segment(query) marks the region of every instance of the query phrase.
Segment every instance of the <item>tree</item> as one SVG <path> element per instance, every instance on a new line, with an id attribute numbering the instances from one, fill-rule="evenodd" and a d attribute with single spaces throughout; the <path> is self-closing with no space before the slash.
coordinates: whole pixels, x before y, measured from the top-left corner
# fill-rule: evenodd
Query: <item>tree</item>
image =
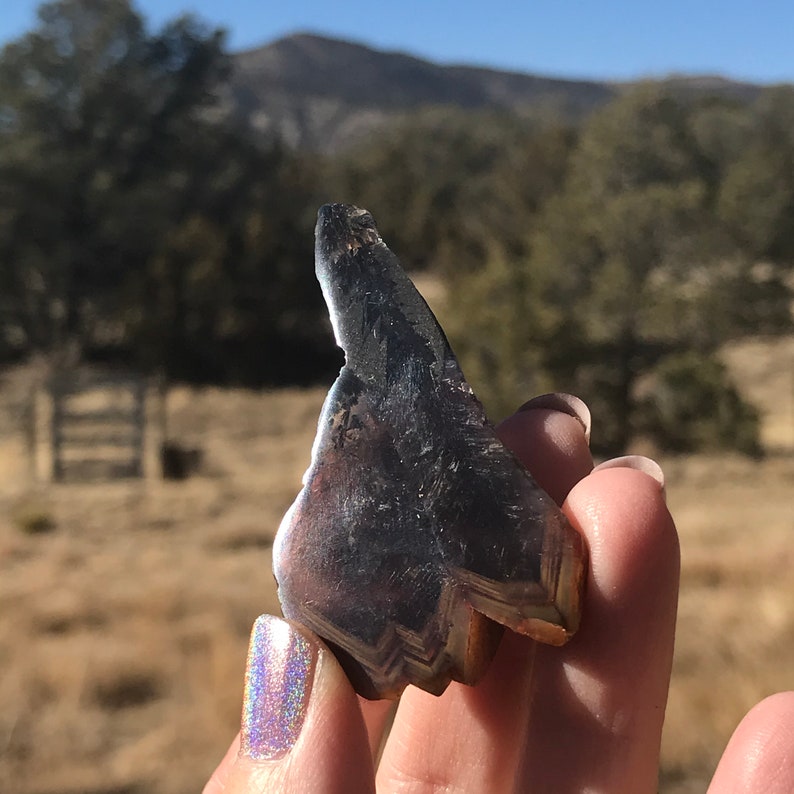
<path id="1" fill-rule="evenodd" d="M 218 98 L 231 70 L 222 34 L 187 15 L 150 34 L 128 0 L 58 0 L 40 7 L 38 27 L 0 53 L 0 319 L 23 350 L 52 351 L 70 341 L 84 350 L 118 344 L 146 366 L 164 367 L 174 376 L 218 380 L 272 381 L 296 375 L 295 350 L 327 365 L 334 346 L 323 334 L 321 296 L 312 274 L 311 232 L 316 202 L 310 169 L 275 141 L 257 141 L 225 114 Z"/>
<path id="2" fill-rule="evenodd" d="M 584 125 L 561 191 L 545 202 L 527 243 L 529 256 L 509 263 L 491 261 L 485 273 L 456 282 L 457 294 L 475 293 L 489 300 L 493 283 L 509 284 L 509 308 L 499 316 L 505 326 L 495 335 L 488 320 L 495 310 L 468 310 L 466 338 L 482 337 L 479 345 L 464 344 L 464 363 L 489 405 L 526 399 L 527 392 L 515 393 L 492 373 L 504 367 L 535 373 L 534 382 L 581 394 L 599 417 L 598 453 L 613 454 L 624 450 L 638 433 L 664 439 L 664 432 L 652 423 L 662 415 L 646 409 L 639 387 L 650 378 L 664 379 L 682 351 L 696 351 L 698 361 L 711 361 L 718 346 L 726 340 L 748 332 L 748 319 L 766 311 L 747 260 L 714 208 L 721 174 L 692 128 L 692 109 L 657 86 L 643 86 L 611 103 Z M 702 381 L 711 389 L 729 385 L 722 375 Z"/>
<path id="3" fill-rule="evenodd" d="M 261 148 L 246 137 L 217 135 L 204 140 L 204 153 L 193 161 L 191 201 L 177 214 L 144 268 L 130 284 L 130 335 L 149 366 L 161 365 L 175 377 L 214 382 L 234 382 L 255 385 L 314 381 L 339 367 L 319 285 L 314 277 L 312 232 L 317 204 L 312 167 L 276 144 Z M 223 173 L 205 181 L 223 163 Z"/>
<path id="4" fill-rule="evenodd" d="M 669 357 L 694 350 L 703 362 L 713 358 L 721 343 L 754 330 L 754 321 L 766 314 L 767 305 L 747 255 L 714 209 L 721 175 L 692 130 L 692 107 L 676 100 L 658 87 L 645 87 L 608 106 L 585 127 L 561 204 L 566 232 L 551 223 L 536 238 L 534 253 L 551 267 L 569 269 L 573 275 L 563 281 L 572 332 L 579 340 L 577 355 L 559 357 L 549 365 L 598 407 L 601 417 L 611 417 L 604 439 L 604 452 L 613 453 L 624 449 L 640 429 L 638 387 L 643 377 L 662 377 Z M 571 246 L 580 247 L 571 260 Z"/>
<path id="5" fill-rule="evenodd" d="M 639 431 L 654 440 L 658 446 L 675 452 L 714 451 L 732 449 L 751 456 L 759 456 L 762 452 L 759 436 L 759 412 L 742 399 L 731 381 L 723 364 L 712 356 L 705 356 L 691 350 L 665 356 L 655 368 L 653 390 L 639 399 L 637 424 Z"/>
<path id="6" fill-rule="evenodd" d="M 451 276 L 480 268 L 495 244 L 511 258 L 526 253 L 527 230 L 544 199 L 559 186 L 574 139 L 570 130 L 551 121 L 542 126 L 504 114 L 456 111 L 448 108 L 433 108 L 411 115 L 370 142 L 358 143 L 332 167 L 328 182 L 335 185 L 341 199 L 370 209 L 378 220 L 381 232 L 409 269 L 429 269 Z"/>
<path id="7" fill-rule="evenodd" d="M 220 32 L 207 30 L 189 17 L 173 22 L 156 35 L 148 36 L 141 20 L 126 0 L 60 0 L 40 7 L 38 28 L 5 48 L 0 56 L 0 253 L 7 295 L 13 296 L 14 318 L 32 346 L 49 349 L 70 337 L 85 337 L 92 317 L 114 301 L 119 280 L 146 261 L 181 197 L 164 176 L 173 176 L 182 141 L 207 122 L 202 118 L 226 69 Z"/>
<path id="8" fill-rule="evenodd" d="M 528 260 L 530 237 L 544 203 L 559 189 L 576 138 L 573 131 L 548 118 L 543 124 L 490 113 L 466 113 L 437 108 L 414 114 L 367 145 L 356 146 L 333 167 L 329 182 L 337 186 L 341 199 L 369 208 L 378 220 L 381 233 L 409 270 L 431 270 L 446 285 L 446 309 L 440 317 L 469 378 L 478 388 L 493 415 L 505 414 L 514 407 L 515 395 L 535 392 L 552 385 L 537 341 L 548 338 L 558 323 L 560 312 L 557 300 L 548 300 L 549 274 Z"/>
<path id="9" fill-rule="evenodd" d="M 727 164 L 718 197 L 718 211 L 752 263 L 764 262 L 768 265 L 766 278 L 768 290 L 777 292 L 781 299 L 773 312 L 776 323 L 786 316 L 785 307 L 791 295 L 791 279 L 794 272 L 794 232 L 791 221 L 794 209 L 794 87 L 783 86 L 767 89 L 759 98 L 742 136 L 741 147 Z"/>

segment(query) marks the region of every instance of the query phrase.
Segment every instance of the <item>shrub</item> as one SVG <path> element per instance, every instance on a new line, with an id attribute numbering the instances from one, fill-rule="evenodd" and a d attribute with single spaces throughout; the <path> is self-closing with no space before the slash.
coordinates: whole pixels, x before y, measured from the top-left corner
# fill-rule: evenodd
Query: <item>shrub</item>
<path id="1" fill-rule="evenodd" d="M 762 452 L 759 436 L 759 412 L 741 397 L 723 364 L 714 357 L 693 351 L 668 355 L 654 369 L 654 390 L 640 402 L 639 428 L 642 433 L 652 438 L 661 449 L 677 452 L 732 450 L 751 456 L 760 456 Z"/>
<path id="2" fill-rule="evenodd" d="M 25 534 L 30 535 L 46 534 L 53 531 L 57 528 L 57 524 L 50 511 L 46 506 L 34 503 L 28 503 L 19 506 L 13 515 L 13 522 L 17 529 Z"/>

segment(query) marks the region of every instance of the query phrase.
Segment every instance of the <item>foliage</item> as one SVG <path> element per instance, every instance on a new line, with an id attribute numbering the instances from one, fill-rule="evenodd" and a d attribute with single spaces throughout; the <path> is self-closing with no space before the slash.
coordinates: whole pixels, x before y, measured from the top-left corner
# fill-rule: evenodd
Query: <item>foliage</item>
<path id="1" fill-rule="evenodd" d="M 307 185 L 302 166 L 276 142 L 257 144 L 223 116 L 217 97 L 231 69 L 221 34 L 186 16 L 150 35 L 127 0 L 60 0 L 40 7 L 38 28 L 5 48 L 0 57 L 0 316 L 26 349 L 53 351 L 75 340 L 83 350 L 116 344 L 148 367 L 163 367 L 173 376 L 220 380 L 274 381 L 296 369 L 271 353 L 284 335 L 310 352 L 328 345 L 322 333 L 319 289 L 312 286 L 310 226 L 306 223 Z M 293 334 L 297 312 L 307 315 L 298 335 Z"/>
<path id="2" fill-rule="evenodd" d="M 119 280 L 144 262 L 180 196 L 162 179 L 165 166 L 173 174 L 182 158 L 180 143 L 224 69 L 220 34 L 209 34 L 187 18 L 171 24 L 159 36 L 149 37 L 126 0 L 63 0 L 40 7 L 38 29 L 6 47 L 0 60 L 0 111 L 3 121 L 0 156 L 2 183 L 2 259 L 7 281 L 25 297 L 16 319 L 36 346 L 52 347 L 66 335 L 77 335 L 88 320 L 86 303 L 99 304 L 112 299 Z"/>
<path id="3" fill-rule="evenodd" d="M 618 453 L 640 433 L 673 450 L 727 444 L 753 453 L 758 424 L 725 377 L 716 358 L 721 344 L 743 335 L 790 333 L 794 251 L 794 88 L 766 89 L 754 105 L 696 94 L 676 95 L 671 85 L 645 85 L 623 93 L 575 129 L 543 112 L 525 115 L 428 107 L 387 128 L 356 139 L 339 157 L 320 159 L 239 127 L 224 103 L 232 66 L 221 34 L 187 15 L 152 33 L 128 0 L 56 0 L 41 6 L 36 28 L 0 52 L 0 360 L 77 345 L 84 355 L 117 355 L 177 377 L 208 382 L 287 383 L 328 377 L 339 362 L 312 269 L 311 231 L 318 205 L 329 200 L 365 205 L 378 219 L 382 234 L 409 269 L 433 270 L 446 286 L 448 305 L 444 321 L 467 374 L 494 415 L 504 414 L 535 392 L 552 389 L 578 392 L 599 418 L 598 453 Z M 667 398 L 652 404 L 642 388 L 652 381 Z"/>
<path id="4" fill-rule="evenodd" d="M 484 296 L 482 307 L 466 306 L 462 354 L 488 404 L 500 411 L 527 398 L 527 379 L 494 378 L 493 371 L 512 366 L 520 372 L 535 372 L 535 386 L 548 383 L 583 396 L 599 419 L 598 452 L 611 455 L 625 449 L 640 429 L 639 383 L 671 355 L 690 350 L 706 368 L 717 365 L 714 356 L 722 343 L 738 336 L 759 331 L 779 333 L 791 327 L 790 294 L 775 269 L 772 274 L 760 267 L 718 209 L 723 182 L 743 148 L 718 147 L 705 133 L 704 117 L 657 86 L 644 86 L 605 107 L 583 126 L 561 189 L 543 203 L 528 242 L 529 255 L 510 263 L 489 261 L 476 277 L 458 279 L 451 290 L 458 296 L 470 293 Z M 513 330 L 494 333 L 488 286 L 503 280 L 505 272 L 521 273 L 523 278 L 510 278 L 510 306 L 521 305 L 523 310 L 499 314 Z M 747 451 L 753 445 L 744 435 L 732 441 Z M 709 376 L 708 384 L 718 384 L 733 396 L 728 384 Z M 743 423 L 747 435 L 757 431 L 757 423 Z M 653 432 L 657 441 L 665 447 L 663 433 Z M 489 371 L 482 366 L 485 361 L 498 362 Z M 746 120 L 737 130 L 746 136 Z M 469 342 L 482 333 L 478 346 Z"/>
<path id="5" fill-rule="evenodd" d="M 537 340 L 552 339 L 561 322 L 560 308 L 555 302 L 544 299 L 551 274 L 547 270 L 535 268 L 533 262 L 509 257 L 498 249 L 493 251 L 483 267 L 464 276 L 448 279 L 447 309 L 440 320 L 452 339 L 466 376 L 476 387 L 477 394 L 486 400 L 489 411 L 494 417 L 508 416 L 523 398 L 555 389 L 554 384 L 545 366 L 544 352 Z"/>
<path id="6" fill-rule="evenodd" d="M 732 449 L 753 456 L 760 455 L 758 411 L 743 401 L 728 377 L 725 367 L 712 357 L 704 356 L 694 351 L 687 351 L 664 357 L 653 370 L 653 390 L 639 402 L 639 432 L 651 438 L 660 446 L 676 452 L 709 451 Z"/>
<path id="7" fill-rule="evenodd" d="M 331 166 L 326 182 L 335 188 L 337 199 L 369 208 L 380 221 L 379 228 L 409 269 L 432 269 L 450 276 L 480 268 L 494 246 L 513 258 L 526 252 L 527 226 L 546 197 L 552 194 L 562 178 L 573 139 L 571 131 L 557 124 L 528 124 L 510 116 L 488 113 L 464 112 L 441 108 L 422 111 L 383 133 L 355 145 Z"/>

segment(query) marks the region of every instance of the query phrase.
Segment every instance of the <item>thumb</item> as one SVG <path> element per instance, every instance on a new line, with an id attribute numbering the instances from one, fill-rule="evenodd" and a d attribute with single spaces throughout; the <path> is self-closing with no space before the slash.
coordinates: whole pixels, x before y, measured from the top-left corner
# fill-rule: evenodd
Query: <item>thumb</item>
<path id="1" fill-rule="evenodd" d="M 257 619 L 252 630 L 247 663 L 239 752 L 235 752 L 236 740 L 204 789 L 204 794 L 252 794 L 276 792 L 287 794 L 369 794 L 374 791 L 374 774 L 367 734 L 357 697 L 333 655 L 309 631 L 279 618 L 263 615 Z"/>

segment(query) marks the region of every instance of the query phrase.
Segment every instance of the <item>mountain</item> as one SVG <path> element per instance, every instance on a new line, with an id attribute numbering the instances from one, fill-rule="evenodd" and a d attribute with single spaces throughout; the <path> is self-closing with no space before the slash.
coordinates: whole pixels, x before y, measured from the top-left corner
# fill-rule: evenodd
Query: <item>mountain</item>
<path id="1" fill-rule="evenodd" d="M 264 134 L 276 134 L 292 146 L 327 152 L 338 150 L 357 138 L 408 112 L 425 107 L 447 105 L 470 110 L 499 110 L 530 116 L 552 113 L 576 122 L 617 95 L 631 84 L 559 79 L 471 66 L 438 64 L 398 52 L 381 51 L 356 43 L 302 33 L 283 38 L 263 47 L 238 53 L 234 57 L 235 70 L 226 101 L 231 110 Z M 712 77 L 675 77 L 670 80 L 681 93 L 719 93 L 745 102 L 757 94 L 760 87 Z"/>

